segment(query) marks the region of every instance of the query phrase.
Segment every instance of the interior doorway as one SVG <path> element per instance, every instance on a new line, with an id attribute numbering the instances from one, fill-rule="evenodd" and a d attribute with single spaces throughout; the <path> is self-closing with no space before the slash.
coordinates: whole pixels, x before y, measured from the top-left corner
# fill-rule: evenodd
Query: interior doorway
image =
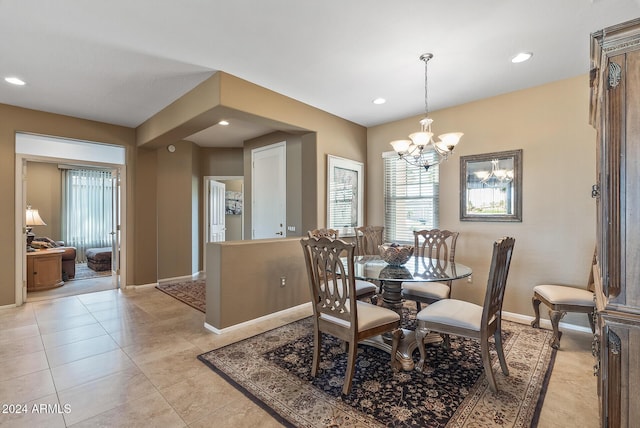
<path id="1" fill-rule="evenodd" d="M 43 292 L 38 291 L 30 293 L 29 300 L 38 300 L 117 288 L 126 283 L 126 218 L 123 214 L 126 210 L 126 171 L 124 147 L 38 135 L 16 133 L 16 228 L 16 254 L 18 258 L 16 265 L 16 305 L 22 305 L 28 298 L 27 252 L 25 228 L 25 211 L 27 203 L 29 180 L 28 164 L 66 165 L 105 169 L 110 171 L 112 210 L 109 214 L 111 221 L 111 259 L 117 263 L 112 263 L 108 272 L 103 272 L 81 286 L 81 280 L 65 282 L 62 286 Z"/>
<path id="2" fill-rule="evenodd" d="M 204 224 L 204 243 L 211 242 L 240 240 L 244 239 L 244 176 L 204 176 Z M 223 228 L 224 235 L 220 234 L 220 228 Z"/>

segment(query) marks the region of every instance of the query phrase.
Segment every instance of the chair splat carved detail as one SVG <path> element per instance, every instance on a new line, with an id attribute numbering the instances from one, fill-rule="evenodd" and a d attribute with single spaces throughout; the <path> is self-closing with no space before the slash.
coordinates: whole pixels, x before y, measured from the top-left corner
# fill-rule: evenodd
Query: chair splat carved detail
<path id="1" fill-rule="evenodd" d="M 360 341 L 390 331 L 392 338 L 391 369 L 399 370 L 399 363 L 396 358 L 397 349 L 402 332 L 400 328 L 400 315 L 391 310 L 364 302 L 356 299 L 356 285 L 354 277 L 346 274 L 354 271 L 354 260 L 355 244 L 345 242 L 338 239 L 334 240 L 324 237 L 320 238 L 304 238 L 300 241 L 303 249 L 308 276 L 313 308 L 314 340 L 314 350 L 311 374 L 314 378 L 319 371 L 322 333 L 327 333 L 346 342 L 348 351 L 347 365 L 342 393 L 346 395 L 350 393 L 357 357 L 357 346 Z"/>

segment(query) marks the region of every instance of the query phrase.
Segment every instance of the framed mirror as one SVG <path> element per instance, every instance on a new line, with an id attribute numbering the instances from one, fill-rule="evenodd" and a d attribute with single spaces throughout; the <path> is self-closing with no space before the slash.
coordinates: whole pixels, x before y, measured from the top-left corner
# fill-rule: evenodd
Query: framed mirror
<path id="1" fill-rule="evenodd" d="M 464 156 L 460 157 L 460 221 L 497 221 L 522 222 L 522 149 L 510 151 Z"/>
<path id="2" fill-rule="evenodd" d="M 363 224 L 363 212 L 364 163 L 331 155 L 327 155 L 328 172 L 327 177 L 327 228 L 340 229 L 340 236 L 352 234 L 354 228 Z"/>

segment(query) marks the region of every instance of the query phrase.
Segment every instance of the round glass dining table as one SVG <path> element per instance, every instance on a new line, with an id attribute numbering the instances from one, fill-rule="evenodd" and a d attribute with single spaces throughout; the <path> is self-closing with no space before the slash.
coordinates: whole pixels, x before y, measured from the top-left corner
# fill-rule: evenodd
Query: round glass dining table
<path id="1" fill-rule="evenodd" d="M 402 266 L 389 265 L 380 256 L 374 255 L 354 257 L 354 278 L 369 281 L 379 281 L 382 285 L 382 305 L 397 312 L 402 316 L 402 298 L 401 294 L 403 282 L 446 282 L 461 279 L 472 275 L 472 269 L 465 265 L 444 260 L 434 259 L 418 256 L 413 256 Z M 411 370 L 414 366 L 412 353 L 416 348 L 415 331 L 403 329 L 403 336 L 398 351 L 397 357 L 404 370 Z M 390 337 L 381 336 L 363 342 L 391 353 Z M 438 335 L 436 337 L 427 340 L 440 340 Z"/>

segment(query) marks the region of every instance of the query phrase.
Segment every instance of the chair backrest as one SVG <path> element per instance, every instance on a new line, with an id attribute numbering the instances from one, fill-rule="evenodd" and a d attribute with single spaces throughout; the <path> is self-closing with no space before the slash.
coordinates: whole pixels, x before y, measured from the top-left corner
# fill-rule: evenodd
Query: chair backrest
<path id="1" fill-rule="evenodd" d="M 363 226 L 355 228 L 356 236 L 356 249 L 357 255 L 379 255 L 379 251 L 378 246 L 383 243 L 383 238 L 384 226 Z"/>
<path id="2" fill-rule="evenodd" d="M 318 238 L 323 237 L 327 237 L 333 239 L 337 239 L 339 235 L 339 231 L 335 229 L 325 228 L 319 228 L 321 229 L 316 229 L 308 231 L 308 237 L 312 238 L 313 237 Z"/>
<path id="3" fill-rule="evenodd" d="M 354 271 L 354 260 L 355 244 L 345 242 L 339 239 L 333 240 L 327 237 L 313 238 L 301 238 L 308 275 L 314 314 L 316 318 L 322 319 L 347 329 L 357 326 L 356 296 L 354 276 L 346 274 Z M 345 267 L 341 256 L 345 258 L 347 266 Z"/>
<path id="4" fill-rule="evenodd" d="M 493 244 L 493 252 L 482 316 L 482 324 L 483 329 L 496 319 L 500 321 L 503 301 L 511 260 L 515 239 L 510 237 L 504 237 Z"/>
<path id="5" fill-rule="evenodd" d="M 451 262 L 455 262 L 455 250 L 459 232 L 453 232 L 448 230 L 432 229 L 430 230 L 424 230 L 414 231 L 414 251 L 419 255 L 435 259 L 445 260 Z"/>

